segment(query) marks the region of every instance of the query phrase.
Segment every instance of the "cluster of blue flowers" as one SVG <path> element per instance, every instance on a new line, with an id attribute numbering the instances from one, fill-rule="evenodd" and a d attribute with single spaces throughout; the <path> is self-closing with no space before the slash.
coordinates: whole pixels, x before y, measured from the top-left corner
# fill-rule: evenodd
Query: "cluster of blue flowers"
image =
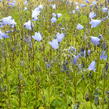
<path id="1" fill-rule="evenodd" d="M 34 9 L 32 10 L 31 17 L 33 19 L 29 19 L 27 22 L 24 22 L 24 28 L 30 31 L 33 31 L 33 29 L 35 26 L 34 22 L 37 22 L 39 19 L 39 15 L 40 17 L 41 12 L 44 8 L 44 5 L 39 5 Z M 89 17 L 89 23 L 91 28 L 95 28 L 99 26 L 102 22 L 108 19 L 109 15 L 109 9 L 106 7 L 104 7 L 100 10 L 104 13 L 107 13 L 107 15 L 106 17 L 97 19 L 97 14 L 95 12 L 91 10 L 88 17 Z M 65 33 L 63 32 L 59 33 L 58 31 L 57 33 L 53 40 L 48 42 L 49 45 L 55 50 L 59 49 L 59 46 L 63 40 L 65 36 Z M 89 0 L 85 0 L 85 2 L 87 3 L 83 4 L 77 2 L 73 2 L 75 3 L 75 8 L 76 9 L 72 10 L 72 14 L 75 14 L 80 12 L 81 8 L 87 7 L 88 6 L 92 7 L 97 5 L 97 1 L 90 2 Z M 15 20 L 11 17 L 13 16 L 7 16 L 9 17 L 5 17 L 1 19 L 0 20 L 0 28 L 2 28 L 7 25 L 11 27 L 9 28 L 13 28 L 17 26 Z M 52 16 L 50 20 L 51 24 L 52 24 L 56 23 L 59 18 L 62 17 L 62 13 L 55 13 L 56 8 L 57 10 L 57 5 L 55 4 L 50 4 L 50 6 L 54 11 L 51 16 Z M 90 38 L 90 42 L 95 46 L 99 46 L 103 40 L 103 37 L 99 37 L 92 36 L 88 37 Z M 35 32 L 33 36 L 32 34 L 32 38 L 36 41 L 40 42 L 40 41 L 44 40 L 43 35 L 43 34 L 38 31 L 39 32 Z M 84 30 L 86 28 L 85 25 L 83 25 L 79 23 L 78 23 L 76 27 L 74 28 L 78 31 Z M 108 56 L 105 50 L 104 50 L 101 52 L 100 59 L 102 59 L 106 60 L 108 57 Z M 96 62 L 94 61 L 92 61 L 88 68 L 90 70 L 96 71 L 94 70 L 96 70 L 95 65 L 96 67 Z M 81 53 L 76 54 L 78 55 L 74 55 L 74 58 L 73 63 L 76 64 L 77 64 L 77 60 L 82 56 Z M 6 38 L 10 38 L 9 37 L 4 31 L 3 33 L 0 29 L 0 39 Z M 12 1 L 8 0 L 8 5 L 15 6 L 16 2 L 15 0 Z M 87 51 L 89 56 L 91 52 L 90 48 L 88 51 L 84 50 L 82 52 L 83 55 L 86 56 L 86 53 Z M 29 1 L 25 0 L 27 1 L 24 1 L 25 8 L 24 9 L 25 11 L 28 10 L 27 6 Z M 49 0 L 49 2 L 53 2 L 50 0 Z M 2 0 L 1 1 L 2 3 Z"/>

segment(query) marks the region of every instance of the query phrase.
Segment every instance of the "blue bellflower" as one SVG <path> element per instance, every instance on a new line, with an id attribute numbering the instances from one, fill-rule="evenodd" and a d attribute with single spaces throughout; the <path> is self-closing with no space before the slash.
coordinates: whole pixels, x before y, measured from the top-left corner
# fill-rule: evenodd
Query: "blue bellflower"
<path id="1" fill-rule="evenodd" d="M 0 32 L 0 39 L 7 38 L 8 38 L 10 37 L 1 31 Z"/>
<path id="2" fill-rule="evenodd" d="M 53 39 L 53 40 L 49 42 L 49 43 L 54 50 L 55 48 L 55 50 L 59 48 L 59 44 L 57 39 Z"/>
<path id="3" fill-rule="evenodd" d="M 91 42 L 95 45 L 99 45 L 100 43 L 100 39 L 97 37 L 91 36 Z"/>
<path id="4" fill-rule="evenodd" d="M 89 18 L 91 19 L 95 17 L 96 17 L 96 13 L 92 12 L 89 13 Z"/>
<path id="5" fill-rule="evenodd" d="M 105 51 L 102 51 L 101 55 L 100 56 L 100 60 L 107 60 L 108 57 Z"/>
<path id="6" fill-rule="evenodd" d="M 52 17 L 51 20 L 52 23 L 54 23 L 58 20 L 54 17 Z"/>
<path id="7" fill-rule="evenodd" d="M 97 20 L 91 19 L 90 24 L 91 24 L 91 28 L 94 28 L 98 26 L 101 22 L 101 20 Z"/>
<path id="8" fill-rule="evenodd" d="M 78 24 L 76 28 L 79 30 L 82 30 L 84 27 L 80 24 Z"/>
<path id="9" fill-rule="evenodd" d="M 35 26 L 33 24 L 30 20 L 28 21 L 24 24 L 24 27 L 29 30 L 33 30 L 31 29 Z"/>
<path id="10" fill-rule="evenodd" d="M 35 35 L 31 37 L 34 39 L 40 42 L 42 40 L 42 36 L 40 32 L 35 32 Z"/>
<path id="11" fill-rule="evenodd" d="M 56 40 L 57 38 L 58 42 L 61 42 L 65 36 L 65 34 L 63 33 L 57 33 L 56 36 Z"/>
<path id="12" fill-rule="evenodd" d="M 89 71 L 95 71 L 96 69 L 96 62 L 94 61 L 92 61 L 88 68 Z"/>

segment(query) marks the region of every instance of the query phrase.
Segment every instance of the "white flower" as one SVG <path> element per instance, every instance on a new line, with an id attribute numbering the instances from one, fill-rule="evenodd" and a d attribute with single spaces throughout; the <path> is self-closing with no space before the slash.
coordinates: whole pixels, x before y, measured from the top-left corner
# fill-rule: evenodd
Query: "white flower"
<path id="1" fill-rule="evenodd" d="M 98 26 L 101 22 L 101 20 L 97 20 L 91 19 L 90 24 L 91 24 L 91 28 L 94 28 Z"/>
<path id="2" fill-rule="evenodd" d="M 80 24 L 78 24 L 76 28 L 79 30 L 82 30 L 84 27 Z"/>
<path id="3" fill-rule="evenodd" d="M 38 41 L 41 41 L 42 40 L 42 36 L 40 32 L 35 32 L 35 35 L 31 37 L 34 39 Z"/>
<path id="4" fill-rule="evenodd" d="M 75 14 L 77 12 L 74 10 L 72 10 L 72 14 Z"/>
<path id="5" fill-rule="evenodd" d="M 30 20 L 28 21 L 24 24 L 24 27 L 29 30 L 33 30 L 31 29 L 35 26 L 33 24 Z"/>
<path id="6" fill-rule="evenodd" d="M 53 40 L 49 42 L 49 43 L 53 49 L 58 49 L 59 47 L 58 40 L 57 39 L 53 39 Z"/>
<path id="7" fill-rule="evenodd" d="M 28 8 L 26 7 L 24 7 L 24 11 L 28 10 Z"/>
<path id="8" fill-rule="evenodd" d="M 56 9 L 56 4 L 53 4 L 51 5 L 52 9 Z"/>

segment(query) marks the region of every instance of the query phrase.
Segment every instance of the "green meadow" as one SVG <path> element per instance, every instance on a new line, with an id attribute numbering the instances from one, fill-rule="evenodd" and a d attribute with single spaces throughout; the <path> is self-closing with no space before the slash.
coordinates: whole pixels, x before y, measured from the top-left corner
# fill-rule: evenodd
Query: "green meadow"
<path id="1" fill-rule="evenodd" d="M 0 109 L 109 109 L 109 18 L 107 17 L 109 13 L 109 8 L 106 12 L 102 12 L 102 7 L 108 7 L 108 2 L 101 2 L 97 1 L 97 4 L 93 4 L 91 0 L 89 3 L 83 2 L 86 5 L 82 8 L 81 3 L 70 2 L 61 0 L 49 0 L 35 1 L 27 0 L 27 4 L 22 1 L 15 3 L 15 5 L 12 4 L 8 5 L 12 1 L 6 0 L 0 2 Z M 37 19 L 33 20 L 32 15 L 34 9 L 40 5 L 44 7 L 43 8 L 38 16 L 38 21 Z M 57 37 L 56 34 L 58 33 L 63 33 L 65 37 L 60 41 L 52 43 L 51 41 Z M 90 21 L 94 19 L 102 19 L 100 24 L 95 27 L 91 27 Z M 7 17 L 12 16 L 16 23 L 12 28 L 12 19 L 8 20 L 4 20 L 4 25 L 3 22 L 3 18 Z M 89 13 L 93 11 L 97 15 L 91 19 L 89 17 Z M 33 38 L 36 32 L 40 32 L 41 36 L 39 35 L 40 40 L 34 38 L 38 37 L 37 35 Z M 100 41 L 92 41 L 91 38 L 92 36 L 97 37 Z M 84 27 L 82 29 L 78 29 L 76 25 L 80 24 Z M 31 24 L 27 28 L 25 23 L 30 20 Z M 50 18 L 56 18 L 56 22 L 52 22 Z M 105 51 L 106 55 L 101 55 L 102 51 Z M 92 61 L 96 62 L 96 65 L 91 65 Z M 61 13 L 62 16 L 58 17 L 57 13 Z M 56 8 L 51 6 L 56 3 Z M 80 9 L 75 9 L 77 5 Z M 7 35 L 2 34 L 1 31 L 6 34 Z M 53 47 L 57 44 L 57 48 Z M 27 29 L 30 27 L 32 29 Z M 93 24 L 96 25 L 96 22 Z"/>

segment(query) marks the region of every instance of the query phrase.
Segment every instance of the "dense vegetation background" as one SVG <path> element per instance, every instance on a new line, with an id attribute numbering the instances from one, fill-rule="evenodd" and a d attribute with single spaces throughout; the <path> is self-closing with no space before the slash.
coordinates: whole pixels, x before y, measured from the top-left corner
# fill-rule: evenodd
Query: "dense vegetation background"
<path id="1" fill-rule="evenodd" d="M 29 0 L 25 1 L 19 0 L 20 1 L 12 0 L 0 0 L 0 109 L 109 109 L 109 48 L 109 15 L 108 2 L 96 0 L 85 0 L 81 2 L 74 1 L 72 2 L 60 0 Z"/>

